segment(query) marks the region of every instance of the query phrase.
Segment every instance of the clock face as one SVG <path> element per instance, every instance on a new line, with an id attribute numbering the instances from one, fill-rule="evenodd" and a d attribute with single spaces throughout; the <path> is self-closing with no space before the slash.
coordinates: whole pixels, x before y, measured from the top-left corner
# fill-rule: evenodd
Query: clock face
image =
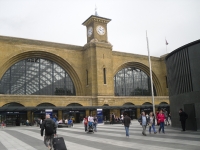
<path id="1" fill-rule="evenodd" d="M 100 25 L 96 27 L 97 33 L 100 35 L 104 35 L 105 34 L 105 30 L 103 26 Z"/>
<path id="2" fill-rule="evenodd" d="M 88 37 L 90 37 L 91 36 L 93 32 L 93 28 L 92 27 L 88 27 Z"/>

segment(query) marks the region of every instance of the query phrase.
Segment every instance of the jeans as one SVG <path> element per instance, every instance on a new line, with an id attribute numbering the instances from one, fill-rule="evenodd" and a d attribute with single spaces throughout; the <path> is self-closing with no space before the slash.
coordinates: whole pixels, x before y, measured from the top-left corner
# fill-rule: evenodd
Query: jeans
<path id="1" fill-rule="evenodd" d="M 146 125 L 142 125 L 143 130 L 142 133 L 145 134 L 146 134 Z"/>
<path id="2" fill-rule="evenodd" d="M 95 131 L 97 131 L 97 124 L 95 123 L 93 124 L 94 130 Z"/>
<path id="3" fill-rule="evenodd" d="M 160 126 L 159 131 L 160 132 L 162 128 L 162 132 L 165 133 L 164 128 L 164 122 L 160 122 Z"/>
<path id="4" fill-rule="evenodd" d="M 125 125 L 126 136 L 129 136 L 129 127 L 126 127 Z"/>
<path id="5" fill-rule="evenodd" d="M 151 132 L 151 127 L 153 129 L 154 133 L 156 132 L 155 127 L 155 125 L 153 123 L 149 128 L 149 132 Z"/>
<path id="6" fill-rule="evenodd" d="M 89 125 L 85 124 L 84 123 L 85 131 L 87 131 L 87 126 Z"/>
<path id="7" fill-rule="evenodd" d="M 45 143 L 46 147 L 50 147 L 48 146 L 52 147 L 52 143 L 53 141 L 54 135 L 46 136 L 45 134 L 44 139 L 44 145 Z"/>

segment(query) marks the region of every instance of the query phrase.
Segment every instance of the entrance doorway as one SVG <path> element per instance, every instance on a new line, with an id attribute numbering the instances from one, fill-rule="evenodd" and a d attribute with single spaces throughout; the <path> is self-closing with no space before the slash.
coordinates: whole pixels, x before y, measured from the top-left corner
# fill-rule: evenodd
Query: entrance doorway
<path id="1" fill-rule="evenodd" d="M 27 119 L 27 113 L 25 112 L 1 112 L 0 115 L 0 122 L 4 121 L 7 127 L 8 126 L 17 126 L 24 125 Z"/>
<path id="2" fill-rule="evenodd" d="M 103 109 L 103 120 L 106 121 L 110 121 L 110 110 L 108 109 Z"/>
<path id="3" fill-rule="evenodd" d="M 63 118 L 64 120 L 69 119 L 67 120 L 72 119 L 74 123 L 78 123 L 82 122 L 84 117 L 85 117 L 85 111 L 84 110 L 78 111 L 80 110 L 73 110 L 69 111 L 63 111 Z"/>
<path id="4" fill-rule="evenodd" d="M 192 130 L 197 131 L 197 125 L 196 116 L 195 105 L 193 104 L 184 104 L 184 110 L 188 115 L 188 119 L 186 121 L 186 130 Z"/>
<path id="5" fill-rule="evenodd" d="M 125 109 L 121 109 L 120 113 L 121 111 L 121 115 L 122 114 L 126 113 L 131 119 L 136 119 L 137 115 L 137 112 L 135 108 L 129 108 Z"/>

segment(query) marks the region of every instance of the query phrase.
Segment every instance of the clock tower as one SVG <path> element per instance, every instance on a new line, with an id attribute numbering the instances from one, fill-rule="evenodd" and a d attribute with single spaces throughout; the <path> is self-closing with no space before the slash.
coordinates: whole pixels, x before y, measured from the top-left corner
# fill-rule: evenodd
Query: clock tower
<path id="1" fill-rule="evenodd" d="M 96 15 L 92 15 L 82 24 L 87 27 L 86 28 L 87 34 L 87 42 L 84 46 L 84 50 L 83 54 L 84 56 L 83 63 L 85 67 L 86 72 L 85 75 L 85 83 L 86 87 L 85 90 L 86 96 L 92 95 L 96 98 L 92 100 L 92 105 L 93 105 L 97 106 L 99 102 L 98 97 L 99 96 L 113 96 L 114 94 L 113 72 L 112 55 L 112 46 L 108 41 L 107 32 L 108 34 L 107 25 L 111 20 L 106 18 L 100 17 Z"/>
<path id="2" fill-rule="evenodd" d="M 112 20 L 110 19 L 109 19 L 101 17 L 95 15 L 91 15 L 87 20 L 82 23 L 85 27 L 86 25 L 87 31 L 87 42 L 88 44 L 91 40 L 95 39 L 94 40 L 100 41 L 98 42 L 103 42 L 108 43 L 107 32 L 107 23 L 108 23 Z"/>

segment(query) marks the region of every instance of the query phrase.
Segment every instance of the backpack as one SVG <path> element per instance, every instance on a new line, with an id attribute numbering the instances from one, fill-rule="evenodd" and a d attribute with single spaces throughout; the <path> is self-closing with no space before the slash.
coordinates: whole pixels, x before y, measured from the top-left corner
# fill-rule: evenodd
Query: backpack
<path id="1" fill-rule="evenodd" d="M 45 126 L 44 124 L 45 130 L 46 135 L 50 135 L 54 134 L 54 124 L 53 120 L 45 120 Z"/>

